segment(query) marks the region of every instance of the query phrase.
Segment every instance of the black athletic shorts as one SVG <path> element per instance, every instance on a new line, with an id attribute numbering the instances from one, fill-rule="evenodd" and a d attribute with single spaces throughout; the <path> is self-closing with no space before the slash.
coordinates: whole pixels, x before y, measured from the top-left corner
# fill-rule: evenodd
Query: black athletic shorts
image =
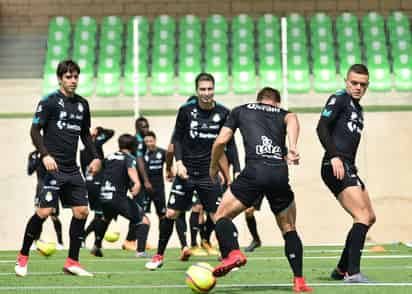
<path id="1" fill-rule="evenodd" d="M 252 206 L 254 209 L 259 211 L 261 208 L 262 203 L 263 201 L 264 195 L 260 195 L 255 201 L 252 205 Z"/>
<path id="2" fill-rule="evenodd" d="M 357 174 L 357 170 L 356 166 L 344 160 L 343 162 L 345 171 L 344 173 L 344 177 L 342 180 L 338 180 L 334 175 L 332 166 L 329 160 L 323 160 L 321 170 L 321 175 L 322 179 L 331 192 L 337 197 L 345 188 L 353 186 L 360 186 L 364 191 L 365 187 L 363 182 Z"/>
<path id="3" fill-rule="evenodd" d="M 144 213 L 143 209 L 137 204 L 135 200 L 130 198 L 126 196 L 120 196 L 115 195 L 112 200 L 107 200 L 109 201 L 103 200 L 101 202 L 102 206 L 103 214 L 106 220 L 116 219 L 119 214 L 124 217 L 134 224 L 139 224 L 142 220 Z"/>
<path id="4" fill-rule="evenodd" d="M 100 200 L 100 196 L 101 180 L 100 176 L 96 176 L 94 177 L 90 175 L 89 175 L 87 176 L 86 177 L 86 186 L 88 194 L 88 198 L 91 211 L 92 210 L 96 213 L 102 213 L 102 206 Z"/>
<path id="5" fill-rule="evenodd" d="M 165 190 L 164 183 L 157 183 L 152 181 L 153 193 L 151 193 L 147 192 L 148 199 L 147 208 L 148 211 L 145 210 L 147 213 L 151 211 L 151 204 L 153 201 L 154 207 L 155 205 L 156 214 L 160 217 L 164 216 L 166 213 L 166 209 Z"/>
<path id="6" fill-rule="evenodd" d="M 34 200 L 34 205 L 37 209 L 39 207 L 39 203 L 40 201 L 39 197 L 40 193 L 40 187 L 39 183 L 37 183 L 36 188 L 36 192 Z M 54 207 L 51 216 L 53 216 L 58 217 L 60 213 L 60 207 L 57 203 L 56 207 Z"/>
<path id="7" fill-rule="evenodd" d="M 148 195 L 148 193 L 142 185 L 140 190 L 137 196 L 133 198 L 138 205 L 142 208 L 145 213 L 150 213 L 150 199 Z"/>
<path id="8" fill-rule="evenodd" d="M 271 210 L 274 214 L 278 214 L 290 206 L 294 200 L 294 194 L 289 184 L 288 171 L 287 163 L 275 164 L 263 161 L 255 162 L 245 164 L 246 166 L 232 184 L 230 188 L 233 195 L 247 207 L 255 206 L 263 197 L 262 195 L 265 195 L 270 205 Z"/>
<path id="9" fill-rule="evenodd" d="M 216 212 L 217 208 L 220 203 L 222 194 L 222 190 L 219 178 L 217 176 L 215 182 L 212 182 L 209 176 L 188 176 L 190 177 L 186 180 L 176 177 L 173 183 L 168 202 L 168 208 L 180 211 L 184 211 L 188 210 L 192 207 L 194 191 L 196 190 L 197 196 L 205 211 L 213 213 Z"/>
<path id="10" fill-rule="evenodd" d="M 48 208 L 50 207 L 57 208 L 59 198 L 64 209 L 75 206 L 88 206 L 87 192 L 84 180 L 79 170 L 76 171 L 68 173 L 60 171 L 46 172 L 44 176 L 39 182 L 37 202 L 39 208 Z"/>

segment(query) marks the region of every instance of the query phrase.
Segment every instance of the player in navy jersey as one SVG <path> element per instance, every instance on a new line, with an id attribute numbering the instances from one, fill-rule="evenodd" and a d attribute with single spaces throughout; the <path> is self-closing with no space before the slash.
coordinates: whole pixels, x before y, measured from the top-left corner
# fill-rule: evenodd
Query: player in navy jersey
<path id="1" fill-rule="evenodd" d="M 40 182 L 43 176 L 44 171 L 41 167 L 41 163 L 40 156 L 39 152 L 35 150 L 29 154 L 28 161 L 27 171 L 28 175 L 33 175 L 31 174 L 36 173 L 37 182 L 36 186 L 35 203 L 35 207 L 37 207 L 39 202 L 39 194 Z M 51 219 L 56 233 L 57 241 L 56 249 L 61 250 L 64 248 L 62 234 L 62 226 L 61 222 L 59 218 L 59 204 L 53 211 L 51 215 Z M 41 236 L 39 235 L 37 239 Z"/>
<path id="2" fill-rule="evenodd" d="M 279 107 L 280 101 L 280 93 L 276 90 L 268 87 L 262 89 L 257 96 L 257 102 L 242 105 L 233 109 L 213 146 L 210 167 L 210 175 L 213 179 L 218 171 L 218 162 L 224 151 L 224 147 L 233 136 L 235 131 L 239 129 L 243 138 L 245 152 L 246 156 L 244 169 L 225 192 L 216 214 L 216 225 L 215 230 L 222 256 L 222 262 L 214 269 L 213 274 L 218 277 L 226 274 L 234 268 L 246 264 L 246 256 L 240 251 L 237 236 L 237 231 L 232 219 L 242 212 L 248 207 L 252 206 L 261 195 L 265 195 L 285 240 L 285 253 L 294 274 L 294 282 L 293 291 L 304 292 L 313 290 L 306 285 L 302 272 L 303 250 L 301 241 L 297 233 L 295 224 L 296 214 L 296 207 L 294 199 L 294 194 L 289 184 L 288 169 L 287 162 L 297 164 L 299 160 L 299 155 L 297 151 L 297 144 L 299 132 L 299 123 L 296 115 Z M 288 152 L 285 159 L 285 148 L 286 134 L 288 138 Z"/>
<path id="3" fill-rule="evenodd" d="M 116 152 L 106 157 L 103 162 L 102 181 L 100 193 L 100 201 L 102 205 L 103 215 L 103 221 L 96 223 L 96 240 L 94 246 L 91 251 L 92 254 L 99 257 L 103 256 L 101 249 L 102 242 L 105 233 L 112 219 L 116 219 L 119 214 L 130 221 L 136 231 L 142 219 L 144 213 L 142 208 L 137 204 L 135 200 L 128 197 L 127 193 L 129 189 L 134 197 L 139 193 L 141 186 L 136 167 L 136 159 L 134 155 L 137 148 L 137 143 L 134 137 L 129 134 L 123 134 L 118 138 L 119 151 Z"/>
<path id="4" fill-rule="evenodd" d="M 88 197 L 90 209 L 94 211 L 94 217 L 87 227 L 84 234 L 84 239 L 86 239 L 89 234 L 94 231 L 95 223 L 101 221 L 102 215 L 102 210 L 101 205 L 99 200 L 101 177 L 101 173 L 100 172 L 94 176 L 88 173 L 87 168 L 93 158 L 91 153 L 86 151 L 88 150 L 84 148 L 80 150 L 80 161 L 82 173 L 86 180 L 86 186 L 88 193 Z M 104 128 L 99 126 L 91 129 L 91 133 L 92 139 L 99 157 L 102 161 L 104 159 L 104 155 L 103 146 L 106 142 L 112 138 L 114 134 L 114 130 Z"/>
<path id="5" fill-rule="evenodd" d="M 15 271 L 18 276 L 25 276 L 27 272 L 27 265 L 29 254 L 29 250 L 35 238 L 41 231 L 43 223 L 57 205 L 59 198 L 63 207 L 71 207 L 73 214 L 69 230 L 70 240 L 69 253 L 63 268 L 65 273 L 83 276 L 93 276 L 79 264 L 79 252 L 83 236 L 84 227 L 88 213 L 88 202 L 85 184 L 76 161 L 78 141 L 80 137 L 85 147 L 91 152 L 93 159 L 89 165 L 89 172 L 94 175 L 99 171 L 101 164 L 90 134 L 90 113 L 88 101 L 75 93 L 79 78 L 80 70 L 79 66 L 71 60 L 64 60 L 58 65 L 56 74 L 60 85 L 60 89 L 44 97 L 38 104 L 33 120 L 30 133 L 34 145 L 40 154 L 44 176 L 40 182 L 38 207 L 26 226 L 23 243 L 16 262 Z"/>
<path id="6" fill-rule="evenodd" d="M 353 225 L 348 234 L 342 254 L 337 266 L 330 275 L 333 280 L 344 280 L 348 283 L 367 283 L 368 279 L 360 272 L 360 265 L 361 255 L 367 232 L 374 223 L 376 218 L 367 189 L 357 173 L 355 162 L 356 155 L 364 124 L 363 112 L 360 101 L 366 92 L 369 84 L 369 73 L 367 67 L 361 64 L 354 64 L 348 70 L 345 82 L 347 88 L 329 97 L 323 110 L 317 128 L 317 133 L 321 143 L 326 151 L 322 160 L 321 175 L 324 182 L 337 199 L 346 212 L 350 214 L 353 219 Z"/>
<path id="7" fill-rule="evenodd" d="M 219 181 L 211 181 L 208 172 L 210 163 L 211 149 L 213 143 L 225 121 L 229 113 L 227 108 L 214 101 L 214 79 L 212 75 L 206 73 L 202 73 L 197 76 L 195 83 L 197 95 L 197 100 L 192 100 L 185 104 L 179 109 L 173 134 L 172 142 L 174 145 L 174 154 L 176 161 L 176 177 L 171 189 L 166 216 L 160 224 L 159 241 L 156 255 L 152 258 L 151 262 L 146 263 L 146 268 L 153 270 L 163 266 L 164 253 L 173 230 L 173 225 L 174 221 L 182 211 L 186 211 L 191 207 L 193 191 L 197 191 L 201 203 L 205 211 L 213 217 L 218 205 L 222 191 Z M 187 260 L 190 255 L 190 248 L 181 253 L 188 257 L 181 260 Z"/>

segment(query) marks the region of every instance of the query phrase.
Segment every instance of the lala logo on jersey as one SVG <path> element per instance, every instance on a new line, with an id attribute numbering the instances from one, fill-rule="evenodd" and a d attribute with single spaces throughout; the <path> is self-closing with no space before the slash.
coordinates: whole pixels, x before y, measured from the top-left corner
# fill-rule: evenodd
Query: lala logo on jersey
<path id="1" fill-rule="evenodd" d="M 256 154 L 261 155 L 265 157 L 280 159 L 283 159 L 282 154 L 282 150 L 280 146 L 273 146 L 272 144 L 272 140 L 265 136 L 261 136 L 262 141 L 262 145 L 256 145 Z"/>

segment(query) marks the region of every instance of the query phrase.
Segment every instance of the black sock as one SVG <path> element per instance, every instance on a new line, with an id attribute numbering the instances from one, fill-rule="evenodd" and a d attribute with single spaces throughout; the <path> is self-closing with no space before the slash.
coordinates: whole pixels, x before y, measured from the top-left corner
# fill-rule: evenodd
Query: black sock
<path id="1" fill-rule="evenodd" d="M 185 247 L 187 247 L 187 241 L 186 237 L 187 231 L 187 226 L 186 222 L 185 213 L 181 213 L 177 219 L 176 220 L 175 224 L 178 236 L 181 246 L 182 250 Z"/>
<path id="2" fill-rule="evenodd" d="M 128 233 L 126 239 L 128 241 L 135 241 L 137 239 L 136 234 L 136 225 L 131 222 L 129 224 L 129 228 Z"/>
<path id="3" fill-rule="evenodd" d="M 35 213 L 29 220 L 26 226 L 23 242 L 23 244 L 20 253 L 27 256 L 29 255 L 30 248 L 34 240 L 40 239 L 39 238 L 42 230 L 42 226 L 44 222 L 46 219 L 41 218 Z"/>
<path id="4" fill-rule="evenodd" d="M 53 219 L 53 223 L 57 238 L 57 240 L 59 244 L 63 244 L 62 235 L 62 225 L 59 219 L 57 217 Z"/>
<path id="5" fill-rule="evenodd" d="M 174 220 L 166 217 L 161 220 L 160 227 L 159 238 L 158 245 L 157 254 L 164 255 L 168 242 L 173 232 Z"/>
<path id="6" fill-rule="evenodd" d="M 283 235 L 285 242 L 285 255 L 287 258 L 292 269 L 293 273 L 295 277 L 302 277 L 303 250 L 302 243 L 296 231 L 290 231 Z"/>
<path id="7" fill-rule="evenodd" d="M 191 242 L 191 247 L 193 247 L 197 246 L 197 235 L 199 231 L 199 213 L 197 212 L 191 212 L 190 219 L 190 224 Z"/>
<path id="8" fill-rule="evenodd" d="M 103 247 L 102 246 L 102 242 L 104 238 L 104 236 L 110 223 L 110 221 L 105 221 L 101 218 L 97 218 L 99 219 L 94 219 L 94 224 L 95 240 L 94 245 L 99 248 Z"/>
<path id="9" fill-rule="evenodd" d="M 150 227 L 149 225 L 144 223 L 141 223 L 137 225 L 136 230 L 137 248 L 137 252 L 144 252 L 146 248 L 146 245 L 149 231 Z"/>
<path id="10" fill-rule="evenodd" d="M 252 216 L 246 216 L 246 220 L 247 226 L 252 236 L 253 240 L 260 242 L 260 238 L 257 231 L 257 227 L 256 220 L 254 216 L 255 215 L 250 215 Z"/>
<path id="11" fill-rule="evenodd" d="M 348 250 L 351 238 L 352 229 L 348 232 L 347 237 L 345 242 L 345 246 L 342 252 L 340 259 L 338 263 L 337 268 L 343 273 L 347 272 L 348 266 Z"/>
<path id="12" fill-rule="evenodd" d="M 238 232 L 235 226 L 232 221 L 228 218 L 223 218 L 218 220 L 215 227 L 215 231 L 217 239 L 219 243 L 219 247 L 223 258 L 226 258 L 232 250 L 239 249 L 238 236 Z"/>
<path id="13" fill-rule="evenodd" d="M 85 230 L 84 236 L 85 240 L 89 234 L 94 231 L 95 231 L 95 228 L 96 216 L 89 224 Z"/>
<path id="14" fill-rule="evenodd" d="M 360 272 L 360 262 L 366 236 L 367 232 L 368 232 L 369 226 L 361 223 L 354 223 L 352 227 L 352 231 L 351 235 L 349 248 L 348 253 L 348 275 L 352 275 Z"/>
<path id="15" fill-rule="evenodd" d="M 210 237 L 212 233 L 215 229 L 215 225 L 212 219 L 208 213 L 208 215 L 206 221 L 204 225 L 204 232 L 205 230 L 204 238 L 209 244 L 210 242 Z"/>
<path id="16" fill-rule="evenodd" d="M 81 242 L 85 239 L 83 238 L 84 234 L 84 228 L 86 221 L 86 219 L 78 219 L 74 217 L 72 217 L 72 218 L 69 231 L 70 239 L 69 253 L 68 257 L 74 260 L 78 261 L 79 257 L 79 253 L 81 245 Z"/>

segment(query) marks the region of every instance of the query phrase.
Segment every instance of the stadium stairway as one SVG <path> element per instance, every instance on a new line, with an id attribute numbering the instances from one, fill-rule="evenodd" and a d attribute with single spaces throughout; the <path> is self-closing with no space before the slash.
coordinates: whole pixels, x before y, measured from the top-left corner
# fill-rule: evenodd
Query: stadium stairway
<path id="1" fill-rule="evenodd" d="M 41 78 L 43 73 L 44 60 L 47 36 L 42 35 L 32 35 L 28 36 L 0 36 L 0 79 L 26 78 Z"/>

